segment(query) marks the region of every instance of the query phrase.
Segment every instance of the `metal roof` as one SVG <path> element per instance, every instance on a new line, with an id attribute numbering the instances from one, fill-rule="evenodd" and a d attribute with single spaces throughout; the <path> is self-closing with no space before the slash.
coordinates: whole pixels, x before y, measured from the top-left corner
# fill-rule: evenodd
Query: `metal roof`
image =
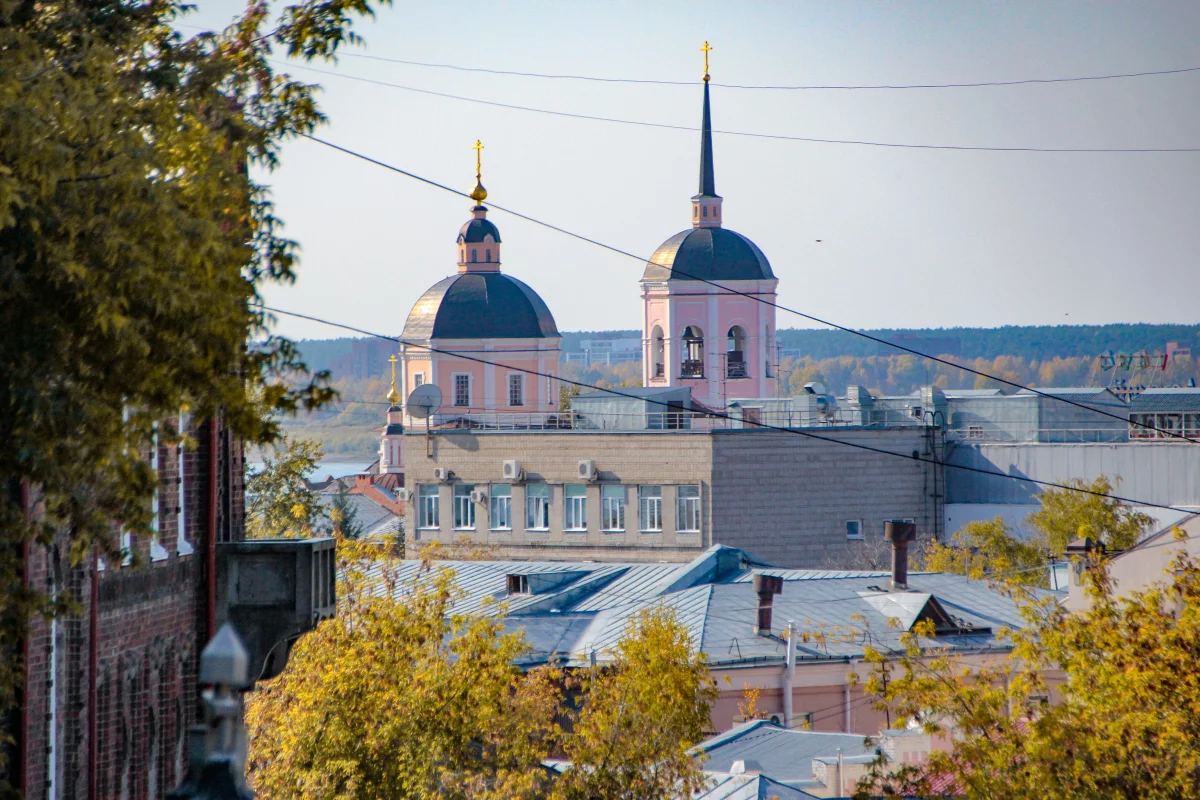
<path id="1" fill-rule="evenodd" d="M 819 796 L 779 782 L 763 775 L 727 774 L 713 774 L 708 785 L 697 794 L 692 795 L 692 800 L 769 800 L 773 797 L 777 800 L 803 800 Z"/>
<path id="2" fill-rule="evenodd" d="M 714 772 L 728 772 L 735 761 L 754 760 L 762 766 L 761 772 L 776 780 L 790 782 L 810 779 L 813 775 L 811 763 L 813 759 L 836 755 L 839 749 L 843 751 L 844 758 L 875 754 L 874 747 L 868 746 L 864 736 L 856 734 L 823 733 L 782 728 L 767 720 L 755 720 L 738 725 L 729 731 L 699 743 L 694 750 L 706 754 L 704 770 Z"/>
<path id="3" fill-rule="evenodd" d="M 495 224 L 485 218 L 474 218 L 464 223 L 456 240 L 458 244 L 471 243 L 484 243 L 487 236 L 491 236 L 494 243 L 501 242 L 499 231 Z"/>
<path id="4" fill-rule="evenodd" d="M 768 260 L 759 248 L 745 236 L 724 228 L 713 227 L 709 228 L 689 228 L 669 238 L 653 254 L 644 272 L 643 280 L 758 280 L 775 278 Z"/>
<path id="5" fill-rule="evenodd" d="M 574 664 L 586 664 L 594 651 L 599 660 L 609 660 L 631 621 L 642 610 L 671 607 L 693 642 L 715 666 L 783 662 L 786 650 L 781 635 L 791 619 L 799 632 L 798 663 L 817 662 L 863 656 L 863 636 L 846 635 L 869 625 L 875 647 L 900 647 L 900 636 L 931 607 L 939 618 L 949 618 L 965 632 L 937 636 L 926 643 L 953 650 L 1006 649 L 1010 646 L 997 635 L 1000 629 L 1022 627 L 1023 621 L 1014 600 L 984 582 L 944 573 L 909 573 L 910 592 L 891 591 L 887 572 L 764 569 L 745 551 L 717 545 L 687 564 L 622 564 L 587 562 L 448 561 L 436 565 L 454 571 L 454 581 L 461 593 L 454 610 L 502 616 L 506 631 L 522 630 L 534 651 L 528 662 L 559 660 Z M 753 633 L 758 600 L 750 581 L 755 571 L 783 577 L 783 591 L 773 599 L 772 637 Z M 507 575 L 545 575 L 559 573 L 560 580 L 529 581 L 533 593 L 507 594 Z M 415 577 L 421 562 L 405 561 L 402 578 Z M 402 579 L 398 593 L 406 591 Z"/>
<path id="6" fill-rule="evenodd" d="M 404 338 L 421 340 L 436 339 L 548 338 L 560 336 L 555 321 L 546 304 L 532 288 L 515 278 L 499 272 L 466 272 L 445 278 L 426 291 L 413 306 L 403 332 Z"/>
<path id="7" fill-rule="evenodd" d="M 1159 413 L 1200 412 L 1200 388 L 1186 387 L 1179 388 L 1156 388 L 1148 389 L 1132 398 L 1129 403 L 1129 413 Z"/>

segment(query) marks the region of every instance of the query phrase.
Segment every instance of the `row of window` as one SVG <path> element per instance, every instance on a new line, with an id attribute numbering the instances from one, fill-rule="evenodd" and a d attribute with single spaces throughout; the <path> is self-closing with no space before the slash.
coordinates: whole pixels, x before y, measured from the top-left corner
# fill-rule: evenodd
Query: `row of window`
<path id="1" fill-rule="evenodd" d="M 525 375 L 521 373 L 509 373 L 507 377 L 507 393 L 509 406 L 525 406 Z M 472 387 L 471 374 L 456 374 L 453 376 L 454 382 L 454 405 L 460 407 L 467 407 L 471 405 Z"/>
<path id="2" fill-rule="evenodd" d="M 471 248 L 471 263 L 478 263 L 479 251 L 477 248 Z M 485 263 L 490 263 L 492 260 L 492 253 L 491 249 L 485 249 Z M 465 262 L 466 249 L 464 248 L 460 253 L 460 257 Z"/>
<path id="3" fill-rule="evenodd" d="M 512 485 L 492 484 L 484 493 L 465 483 L 453 486 L 453 525 L 455 530 L 476 530 L 476 506 L 486 505 L 488 529 L 498 531 L 513 530 Z M 600 529 L 605 532 L 624 532 L 626 528 L 626 488 L 619 485 L 600 486 Z M 660 533 L 663 529 L 663 493 L 661 484 L 637 486 L 638 531 Z M 526 488 L 525 527 L 526 531 L 549 531 L 551 500 L 549 484 L 528 484 Z M 566 532 L 584 532 L 588 529 L 587 490 L 586 485 L 565 485 L 563 497 L 563 527 Z M 701 523 L 700 486 L 676 486 L 676 532 L 699 532 Z M 419 529 L 439 529 L 441 524 L 440 511 L 440 486 L 436 484 L 420 484 L 417 493 L 417 524 Z"/>

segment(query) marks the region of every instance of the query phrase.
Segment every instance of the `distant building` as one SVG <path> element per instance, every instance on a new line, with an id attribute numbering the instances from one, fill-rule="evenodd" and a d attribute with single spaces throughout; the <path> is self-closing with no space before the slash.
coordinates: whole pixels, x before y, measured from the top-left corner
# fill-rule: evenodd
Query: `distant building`
<path id="1" fill-rule="evenodd" d="M 1129 434 L 1132 439 L 1146 440 L 1180 441 L 1179 436 L 1200 440 L 1200 388 L 1184 387 L 1180 388 L 1148 388 L 1130 399 L 1128 409 L 1130 424 Z"/>
<path id="2" fill-rule="evenodd" d="M 642 340 L 638 338 L 599 338 L 595 339 L 582 339 L 568 352 L 564 347 L 563 360 L 569 363 L 578 363 L 585 367 L 596 365 L 612 365 L 639 361 L 642 357 Z"/>

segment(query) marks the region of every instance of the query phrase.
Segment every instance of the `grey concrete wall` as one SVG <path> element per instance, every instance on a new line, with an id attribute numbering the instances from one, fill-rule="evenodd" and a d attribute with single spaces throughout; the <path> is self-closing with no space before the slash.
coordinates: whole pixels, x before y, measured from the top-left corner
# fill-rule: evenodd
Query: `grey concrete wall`
<path id="1" fill-rule="evenodd" d="M 837 441 L 820 440 L 777 431 L 714 432 L 714 458 L 712 499 L 714 542 L 742 548 L 771 563 L 794 568 L 817 568 L 840 564 L 855 566 L 856 552 L 867 550 L 881 539 L 885 520 L 914 518 L 921 534 L 930 533 L 937 512 L 933 497 L 933 467 L 922 462 L 848 447 L 838 442 L 852 442 L 906 455 L 915 450 L 926 456 L 924 430 L 917 428 L 904 429 L 819 431 L 821 436 Z M 852 543 L 846 540 L 846 521 L 862 519 L 865 541 Z"/>

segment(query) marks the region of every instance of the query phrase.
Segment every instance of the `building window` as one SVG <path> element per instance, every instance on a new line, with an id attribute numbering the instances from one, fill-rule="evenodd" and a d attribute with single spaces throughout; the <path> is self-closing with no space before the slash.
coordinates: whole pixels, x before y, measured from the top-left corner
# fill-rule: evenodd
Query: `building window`
<path id="1" fill-rule="evenodd" d="M 454 489 L 454 530 L 475 530 L 475 511 L 474 504 L 471 499 L 472 486 L 464 484 L 455 484 Z"/>
<path id="2" fill-rule="evenodd" d="M 470 381 L 470 376 L 466 374 L 458 374 L 454 376 L 454 406 L 465 407 L 470 406 L 471 402 Z"/>
<path id="3" fill-rule="evenodd" d="M 708 207 L 703 205 L 702 210 L 702 216 L 706 218 L 708 217 Z"/>
<path id="4" fill-rule="evenodd" d="M 704 378 L 704 347 L 703 332 L 696 326 L 687 326 L 684 330 L 682 336 L 684 358 L 681 365 L 681 378 Z"/>
<path id="5" fill-rule="evenodd" d="M 414 388 L 419 387 L 425 384 L 425 376 L 423 372 L 419 372 L 414 374 L 413 379 Z"/>
<path id="6" fill-rule="evenodd" d="M 492 530 L 511 530 L 512 526 L 511 501 L 512 489 L 511 485 L 494 485 L 490 487 L 489 510 L 489 525 Z"/>
<path id="7" fill-rule="evenodd" d="M 521 374 L 510 373 L 508 376 L 508 402 L 510 406 L 520 406 L 524 405 L 523 398 L 523 390 L 524 376 Z"/>
<path id="8" fill-rule="evenodd" d="M 729 329 L 727 336 L 726 373 L 726 379 L 743 379 L 748 377 L 747 367 L 745 359 L 747 339 L 746 330 L 740 326 L 736 325 Z"/>
<path id="9" fill-rule="evenodd" d="M 564 492 L 565 498 L 565 507 L 564 530 L 569 531 L 583 531 L 587 530 L 586 485 L 567 485 Z"/>
<path id="10" fill-rule="evenodd" d="M 440 528 L 439 511 L 439 486 L 435 484 L 423 484 L 418 486 L 418 529 L 436 529 Z"/>
<path id="11" fill-rule="evenodd" d="M 544 531 L 549 529 L 549 486 L 545 484 L 531 484 L 526 487 L 526 530 L 535 531 Z"/>
<path id="12" fill-rule="evenodd" d="M 984 439 L 984 430 L 983 426 L 978 426 L 972 425 L 967 427 L 967 439 Z"/>
<path id="13" fill-rule="evenodd" d="M 638 486 L 639 508 L 639 530 L 643 532 L 658 532 L 662 530 L 662 493 L 661 486 Z"/>
<path id="14" fill-rule="evenodd" d="M 700 486 L 679 486 L 676 490 L 676 532 L 699 532 L 701 519 Z"/>
<path id="15" fill-rule="evenodd" d="M 652 370 L 651 379 L 665 377 L 665 347 L 663 331 L 661 327 L 656 325 L 653 329 L 651 335 L 651 356 Z"/>
<path id="16" fill-rule="evenodd" d="M 862 520 L 850 520 L 846 522 L 846 540 L 861 540 L 864 538 L 862 530 Z"/>
<path id="17" fill-rule="evenodd" d="M 625 530 L 625 488 L 621 486 L 608 485 L 601 487 L 602 513 L 602 531 L 620 532 Z"/>
<path id="18" fill-rule="evenodd" d="M 491 261 L 491 252 L 488 248 L 485 252 L 485 261 L 488 263 L 492 262 Z"/>
<path id="19" fill-rule="evenodd" d="M 477 262 L 477 249 L 472 249 L 472 255 L 471 259 L 472 263 Z"/>

